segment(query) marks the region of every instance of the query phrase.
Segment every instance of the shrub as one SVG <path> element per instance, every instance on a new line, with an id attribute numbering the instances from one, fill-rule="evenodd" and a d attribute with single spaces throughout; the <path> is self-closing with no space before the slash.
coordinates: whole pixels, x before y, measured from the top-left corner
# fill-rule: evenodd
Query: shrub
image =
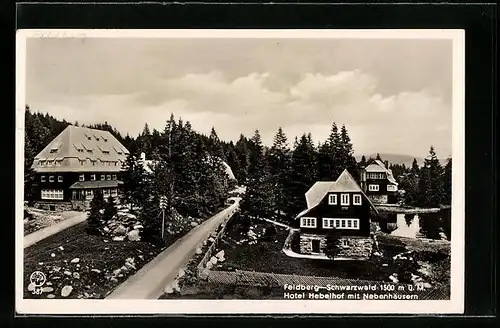
<path id="1" fill-rule="evenodd" d="M 117 208 L 116 210 L 114 199 L 111 197 L 109 197 L 105 203 L 104 208 L 103 219 L 104 221 L 108 221 L 112 219 L 117 213 Z"/>
<path id="2" fill-rule="evenodd" d="M 264 232 L 263 239 L 266 241 L 274 241 L 276 234 L 276 229 L 274 225 L 271 224 L 266 227 Z"/>
<path id="3" fill-rule="evenodd" d="M 95 235 L 101 235 L 100 227 L 101 229 L 101 221 L 102 217 L 101 210 L 103 206 L 104 202 L 103 194 L 100 190 L 96 190 L 92 199 L 90 203 L 90 209 L 89 214 L 87 218 L 87 225 L 86 229 L 87 233 Z"/>
<path id="4" fill-rule="evenodd" d="M 249 217 L 247 215 L 243 215 L 241 216 L 240 217 L 240 225 L 238 230 L 240 234 L 247 234 L 249 231 L 251 225 L 251 221 Z"/>
<path id="5" fill-rule="evenodd" d="M 330 259 L 334 259 L 335 257 L 338 253 L 340 249 L 339 241 L 340 237 L 340 233 L 335 229 L 334 229 L 327 235 L 326 240 L 326 246 L 324 250 L 325 255 L 327 255 Z"/>

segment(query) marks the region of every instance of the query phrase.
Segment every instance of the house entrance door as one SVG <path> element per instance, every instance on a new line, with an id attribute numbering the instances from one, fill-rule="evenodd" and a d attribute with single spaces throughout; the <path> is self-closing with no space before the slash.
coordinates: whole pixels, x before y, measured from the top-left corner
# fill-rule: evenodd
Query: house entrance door
<path id="1" fill-rule="evenodd" d="M 312 252 L 315 253 L 320 253 L 320 240 L 312 240 Z"/>

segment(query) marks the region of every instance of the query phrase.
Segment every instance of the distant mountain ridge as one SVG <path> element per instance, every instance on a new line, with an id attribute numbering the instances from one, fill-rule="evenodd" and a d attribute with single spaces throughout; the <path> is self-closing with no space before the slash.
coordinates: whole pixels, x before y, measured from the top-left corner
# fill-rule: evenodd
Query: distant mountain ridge
<path id="1" fill-rule="evenodd" d="M 404 163 L 407 167 L 412 165 L 414 158 L 415 158 L 420 167 L 424 162 L 424 158 L 403 154 L 395 154 L 383 153 L 379 153 L 382 160 L 386 161 L 386 160 L 393 164 L 402 164 Z M 362 154 L 354 155 L 357 161 L 360 161 L 363 155 L 367 159 L 371 157 L 376 159 L 377 153 L 371 154 Z M 440 163 L 445 166 L 447 159 L 440 159 Z"/>

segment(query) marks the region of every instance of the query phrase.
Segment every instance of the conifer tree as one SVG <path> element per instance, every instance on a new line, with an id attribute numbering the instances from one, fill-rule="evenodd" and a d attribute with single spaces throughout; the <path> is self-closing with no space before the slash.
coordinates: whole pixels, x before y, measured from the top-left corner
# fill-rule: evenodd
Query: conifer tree
<path id="1" fill-rule="evenodd" d="M 105 221 L 109 221 L 110 220 L 117 214 L 117 210 L 115 206 L 115 202 L 114 198 L 110 196 L 107 199 L 105 202 L 104 207 L 104 211 L 102 219 Z"/>
<path id="2" fill-rule="evenodd" d="M 302 211 L 306 207 L 305 194 L 310 187 L 317 181 L 318 175 L 316 168 L 317 167 L 318 155 L 312 142 L 313 141 L 304 134 L 295 143 L 294 149 L 292 153 L 290 176 L 288 186 L 288 204 L 286 208 L 288 218 L 292 218 Z"/>
<path id="3" fill-rule="evenodd" d="M 429 155 L 424 162 L 424 167 L 420 171 L 419 194 L 420 192 L 420 205 L 428 207 L 436 207 L 442 204 L 444 197 L 444 191 L 442 175 L 443 175 L 443 169 L 440 163 L 433 146 L 430 147 Z"/>
<path id="4" fill-rule="evenodd" d="M 267 164 L 269 166 L 270 182 L 274 188 L 275 202 L 272 210 L 278 217 L 285 212 L 287 204 L 287 194 L 289 190 L 288 185 L 290 174 L 290 150 L 288 146 L 287 138 L 281 127 L 280 127 L 273 139 L 273 144 L 268 153 L 266 154 Z"/>
<path id="5" fill-rule="evenodd" d="M 100 227 L 101 229 L 101 223 L 102 215 L 100 211 L 103 209 L 104 201 L 103 195 L 100 189 L 96 189 L 94 193 L 93 197 L 90 203 L 90 210 L 87 219 L 87 225 L 86 229 L 87 233 L 94 235 L 101 235 Z"/>
<path id="6" fill-rule="evenodd" d="M 412 163 L 411 169 L 411 173 L 417 176 L 418 176 L 420 169 L 417 161 L 415 157 Z"/>
<path id="7" fill-rule="evenodd" d="M 250 164 L 250 151 L 248 147 L 248 141 L 241 133 L 239 139 L 235 145 L 235 151 L 238 158 L 239 166 L 233 171 L 236 177 L 240 184 L 245 184 L 247 179 L 248 172 Z"/>
<path id="8" fill-rule="evenodd" d="M 274 213 L 272 211 L 274 200 L 273 187 L 271 181 L 268 167 L 265 160 L 264 147 L 262 143 L 259 131 L 257 129 L 249 141 L 250 155 L 250 164 L 248 172 L 247 187 L 246 195 L 241 204 L 241 209 L 244 215 L 249 216 L 256 216 L 266 218 L 273 217 Z"/>
<path id="9" fill-rule="evenodd" d="M 444 203 L 448 205 L 452 204 L 451 203 L 452 195 L 452 161 L 451 156 L 449 159 L 448 157 L 446 164 L 444 168 L 443 179 L 444 199 Z"/>
<path id="10" fill-rule="evenodd" d="M 124 169 L 122 173 L 123 187 L 123 192 L 125 200 L 132 206 L 135 205 L 140 206 L 145 199 L 149 196 L 149 192 L 148 187 L 146 183 L 146 173 L 142 164 L 139 160 L 138 156 L 132 153 L 128 155 L 126 160 L 124 164 Z"/>

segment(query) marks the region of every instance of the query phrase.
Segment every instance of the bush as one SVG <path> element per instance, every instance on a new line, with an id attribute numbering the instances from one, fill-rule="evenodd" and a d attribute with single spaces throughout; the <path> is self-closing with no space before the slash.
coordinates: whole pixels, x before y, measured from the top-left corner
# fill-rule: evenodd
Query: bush
<path id="1" fill-rule="evenodd" d="M 108 221 L 112 219 L 117 213 L 117 208 L 116 210 L 114 199 L 111 197 L 109 197 L 105 203 L 104 209 L 103 218 L 104 221 Z"/>
<path id="2" fill-rule="evenodd" d="M 327 235 L 326 240 L 326 246 L 324 250 L 325 255 L 327 255 L 330 259 L 334 259 L 337 255 L 340 249 L 339 241 L 340 237 L 340 233 L 335 229 L 334 229 Z"/>
<path id="3" fill-rule="evenodd" d="M 243 215 L 241 216 L 240 217 L 240 225 L 238 231 L 241 234 L 247 234 L 249 231 L 251 225 L 251 221 L 249 217 L 247 215 Z"/>
<path id="4" fill-rule="evenodd" d="M 87 233 L 95 235 L 101 235 L 101 223 L 102 215 L 100 212 L 103 206 L 104 202 L 103 194 L 100 190 L 96 190 L 92 199 L 90 203 L 90 209 L 89 214 L 87 218 L 87 225 L 86 229 Z"/>
<path id="5" fill-rule="evenodd" d="M 274 225 L 271 224 L 266 227 L 264 232 L 263 239 L 266 241 L 274 241 L 275 239 L 276 233 L 276 229 Z"/>

